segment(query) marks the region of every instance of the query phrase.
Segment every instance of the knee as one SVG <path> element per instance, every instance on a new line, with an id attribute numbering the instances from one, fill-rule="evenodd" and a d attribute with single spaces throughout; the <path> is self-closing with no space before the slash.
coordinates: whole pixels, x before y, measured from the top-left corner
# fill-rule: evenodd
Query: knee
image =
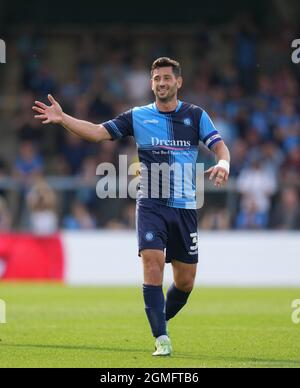
<path id="1" fill-rule="evenodd" d="M 162 283 L 163 278 L 163 274 L 159 266 L 154 264 L 150 264 L 150 265 L 145 266 L 144 271 L 144 279 L 146 284 L 153 285 L 161 285 Z"/>
<path id="2" fill-rule="evenodd" d="M 175 260 L 172 262 L 173 268 L 173 270 L 175 287 L 179 290 L 183 292 L 190 293 L 193 289 L 195 281 L 197 269 L 197 264 L 192 264 L 194 265 L 186 264 Z"/>
<path id="3" fill-rule="evenodd" d="M 163 274 L 164 266 L 161 258 L 154 255 L 148 254 L 142 254 L 144 267 L 144 280 L 145 284 L 151 285 L 158 286 L 162 285 L 163 281 Z"/>
<path id="4" fill-rule="evenodd" d="M 194 287 L 194 278 L 186 278 L 188 279 L 183 279 L 175 281 L 175 285 L 178 290 L 188 293 L 192 292 L 192 291 Z"/>

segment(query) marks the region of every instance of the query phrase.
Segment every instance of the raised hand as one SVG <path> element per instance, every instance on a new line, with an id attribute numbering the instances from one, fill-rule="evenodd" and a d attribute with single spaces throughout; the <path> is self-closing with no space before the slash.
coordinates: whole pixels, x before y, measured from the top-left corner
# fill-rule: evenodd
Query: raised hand
<path id="1" fill-rule="evenodd" d="M 38 114 L 34 116 L 37 119 L 43 120 L 42 122 L 43 124 L 47 124 L 52 123 L 61 124 L 63 119 L 63 112 L 61 107 L 55 99 L 49 93 L 48 98 L 49 102 L 50 100 L 51 105 L 49 106 L 41 102 L 37 101 L 35 101 L 35 105 L 31 108 Z"/>

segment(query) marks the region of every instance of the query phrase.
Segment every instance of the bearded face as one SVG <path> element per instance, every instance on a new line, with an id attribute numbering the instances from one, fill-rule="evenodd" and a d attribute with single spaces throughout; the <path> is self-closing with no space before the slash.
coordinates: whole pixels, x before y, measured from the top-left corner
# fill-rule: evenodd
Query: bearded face
<path id="1" fill-rule="evenodd" d="M 166 103 L 172 100 L 177 97 L 178 90 L 182 87 L 182 78 L 180 77 L 176 78 L 174 74 L 171 66 L 169 67 L 163 67 L 155 69 L 152 76 L 151 83 L 151 87 L 157 99 L 162 102 Z"/>

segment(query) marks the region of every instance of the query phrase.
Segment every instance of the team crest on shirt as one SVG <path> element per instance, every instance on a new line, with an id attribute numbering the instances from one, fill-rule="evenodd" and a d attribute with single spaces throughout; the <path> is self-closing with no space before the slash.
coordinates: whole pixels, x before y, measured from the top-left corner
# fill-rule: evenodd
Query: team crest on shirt
<path id="1" fill-rule="evenodd" d="M 145 239 L 149 242 L 153 241 L 155 237 L 155 234 L 152 232 L 149 232 L 145 233 Z"/>
<path id="2" fill-rule="evenodd" d="M 189 118 L 185 118 L 184 120 L 184 124 L 187 126 L 191 126 L 191 119 Z"/>

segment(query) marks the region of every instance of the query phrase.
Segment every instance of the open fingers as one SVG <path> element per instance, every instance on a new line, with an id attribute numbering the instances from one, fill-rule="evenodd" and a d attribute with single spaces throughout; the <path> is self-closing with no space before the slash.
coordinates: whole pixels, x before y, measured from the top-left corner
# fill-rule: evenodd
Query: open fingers
<path id="1" fill-rule="evenodd" d="M 220 188 L 226 185 L 224 184 L 226 183 L 224 179 L 220 178 L 217 177 L 215 181 L 215 186 L 218 188 Z"/>
<path id="2" fill-rule="evenodd" d="M 215 167 L 212 167 L 210 168 L 203 173 L 205 174 L 210 174 L 213 170 Z"/>
<path id="3" fill-rule="evenodd" d="M 37 112 L 43 114 L 45 113 L 45 109 L 40 108 L 36 106 L 33 106 L 32 109 Z"/>
<path id="4" fill-rule="evenodd" d="M 215 186 L 219 188 L 223 186 L 225 182 L 224 183 L 224 178 L 217 177 L 215 181 Z"/>
<path id="5" fill-rule="evenodd" d="M 227 171 L 221 168 L 216 169 L 218 170 L 216 176 L 215 182 L 215 186 L 219 188 L 225 185 L 228 180 L 228 175 L 229 175 Z"/>
<path id="6" fill-rule="evenodd" d="M 226 185 L 227 182 L 229 177 L 229 173 L 223 168 L 218 166 L 214 166 L 205 171 L 205 174 L 210 174 L 209 179 L 211 182 L 215 177 L 215 180 L 214 185 L 219 188 Z"/>
<path id="7" fill-rule="evenodd" d="M 48 99 L 53 105 L 57 103 L 56 102 L 52 95 L 50 94 L 48 94 Z"/>
<path id="8" fill-rule="evenodd" d="M 216 167 L 215 166 L 212 170 L 211 174 L 209 178 L 209 180 L 213 180 L 214 178 L 218 173 L 218 168 Z"/>
<path id="9" fill-rule="evenodd" d="M 43 114 L 41 115 L 36 115 L 34 116 L 35 118 L 44 120 L 47 119 L 47 116 Z"/>
<path id="10" fill-rule="evenodd" d="M 35 105 L 36 105 L 41 108 L 44 109 L 46 109 L 48 106 L 45 104 L 39 101 L 35 101 Z"/>

